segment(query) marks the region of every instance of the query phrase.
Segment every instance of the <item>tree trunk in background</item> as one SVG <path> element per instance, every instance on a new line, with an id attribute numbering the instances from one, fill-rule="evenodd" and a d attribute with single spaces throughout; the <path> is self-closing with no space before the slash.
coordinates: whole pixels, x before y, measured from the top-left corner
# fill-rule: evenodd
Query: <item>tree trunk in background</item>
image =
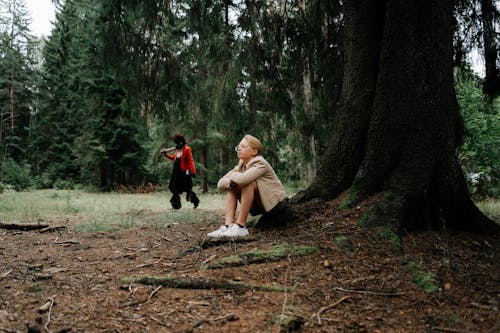
<path id="1" fill-rule="evenodd" d="M 495 97 L 500 95 L 500 74 L 497 66 L 498 50 L 498 46 L 496 40 L 495 21 L 498 21 L 498 14 L 493 0 L 481 0 L 481 17 L 483 29 L 484 58 L 485 60 L 485 69 L 484 92 L 491 97 Z"/>
<path id="2" fill-rule="evenodd" d="M 202 192 L 204 193 L 208 193 L 208 176 L 204 170 L 208 170 L 208 154 L 209 148 L 207 143 L 204 143 L 202 148 L 201 151 L 201 156 L 200 160 L 202 165 L 203 165 L 204 169 L 200 174 L 202 176 L 201 178 L 201 182 Z"/>
<path id="3" fill-rule="evenodd" d="M 10 121 L 11 125 L 10 127 L 12 132 L 14 132 L 15 122 L 15 80 L 14 75 L 15 74 L 11 73 L 9 88 L 9 101 L 10 117 Z"/>
<path id="4" fill-rule="evenodd" d="M 249 66 L 249 77 L 250 83 L 247 94 L 248 96 L 248 124 L 250 124 L 246 129 L 251 131 L 255 131 L 256 117 L 257 112 L 256 108 L 257 81 L 256 77 L 257 73 L 257 66 L 258 60 L 254 58 L 257 56 L 257 47 L 258 41 L 256 24 L 257 16 L 257 8 L 255 0 L 250 0 L 249 5 L 249 10 L 251 13 L 250 40 L 250 44 L 251 60 Z"/>
<path id="5" fill-rule="evenodd" d="M 304 114 L 308 118 L 308 122 L 315 123 L 316 121 L 313 108 L 312 101 L 311 73 L 310 68 L 309 58 L 304 49 L 303 46 L 301 51 L 303 60 L 302 67 L 302 86 Z M 305 140 L 307 145 L 305 165 L 303 172 L 304 181 L 311 182 L 316 175 L 316 149 L 314 132 L 312 130 L 308 130 L 303 134 L 306 136 Z M 303 17 L 305 17 L 305 0 L 301 0 L 297 3 Z"/>
<path id="6" fill-rule="evenodd" d="M 316 122 L 312 102 L 311 73 L 309 69 L 309 62 L 307 56 L 304 55 L 303 60 L 304 58 L 302 81 L 303 79 L 303 92 L 304 104 L 303 102 L 304 112 L 305 115 L 308 119 L 308 121 L 314 124 Z M 302 133 L 306 136 L 305 140 L 307 145 L 305 167 L 303 171 L 303 177 L 308 183 L 312 181 L 316 175 L 316 148 L 314 132 L 311 130 L 307 130 L 306 133 Z"/>
<path id="7" fill-rule="evenodd" d="M 473 231 L 499 231 L 499 226 L 482 214 L 470 199 L 465 180 L 455 155 L 456 143 L 455 135 L 459 116 L 453 81 L 452 34 L 452 0 L 394 0 L 382 1 L 365 0 L 344 2 L 345 24 L 345 67 L 340 107 L 335 116 L 332 137 L 315 179 L 309 188 L 292 198 L 292 203 L 307 203 L 312 206 L 317 205 L 317 199 L 330 200 L 348 190 L 343 206 L 350 207 L 375 194 L 379 194 L 363 219 L 367 226 L 386 225 L 396 230 L 429 228 L 436 229 L 459 229 Z"/>

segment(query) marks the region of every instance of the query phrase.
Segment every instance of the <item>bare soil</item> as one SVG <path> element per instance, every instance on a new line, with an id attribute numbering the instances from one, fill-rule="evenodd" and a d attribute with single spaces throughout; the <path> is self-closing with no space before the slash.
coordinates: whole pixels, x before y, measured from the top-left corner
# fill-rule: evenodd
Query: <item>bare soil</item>
<path id="1" fill-rule="evenodd" d="M 457 233 L 420 232 L 406 235 L 403 240 L 403 252 L 398 254 L 389 240 L 380 237 L 381 230 L 359 228 L 358 223 L 363 207 L 351 210 L 337 211 L 335 202 L 330 202 L 323 210 L 306 221 L 288 228 L 265 230 L 250 229 L 255 241 L 241 243 L 235 242 L 204 248 L 197 247 L 208 232 L 217 228 L 222 220 L 222 211 L 196 210 L 203 217 L 202 222 L 145 225 L 114 232 L 74 232 L 73 227 L 79 220 L 49 221 L 51 225 L 66 225 L 68 229 L 52 232 L 0 230 L 0 332 L 26 332 L 31 325 L 31 332 L 219 332 L 284 332 L 296 330 L 302 332 L 499 332 L 499 237 Z M 157 286 L 125 283 L 122 279 L 137 275 L 184 277 L 203 277 L 259 285 L 284 286 L 292 288 L 286 291 L 266 291 L 234 289 L 177 289 Z M 314 254 L 289 257 L 280 261 L 214 269 L 201 269 L 202 265 L 223 257 L 258 249 L 268 249 L 278 244 L 313 245 L 319 249 Z M 438 290 L 429 293 L 413 282 L 414 277 L 406 267 L 408 262 L 418 263 L 423 271 L 433 273 Z M 162 218 L 152 213 L 139 212 L 144 222 Z M 347 246 L 333 241 L 340 236 L 347 237 Z"/>

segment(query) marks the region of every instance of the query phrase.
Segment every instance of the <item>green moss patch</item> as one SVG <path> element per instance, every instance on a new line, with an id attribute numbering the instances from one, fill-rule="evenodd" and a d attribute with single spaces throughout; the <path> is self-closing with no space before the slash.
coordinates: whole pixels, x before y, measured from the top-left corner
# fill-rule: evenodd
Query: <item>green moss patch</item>
<path id="1" fill-rule="evenodd" d="M 435 291 L 439 288 L 437 284 L 435 275 L 433 273 L 423 270 L 421 266 L 417 263 L 413 262 L 407 262 L 404 267 L 411 273 L 413 278 L 413 282 L 423 289 L 425 292 L 431 293 Z"/>
<path id="2" fill-rule="evenodd" d="M 289 256 L 303 256 L 311 254 L 317 251 L 317 247 L 311 246 L 302 246 L 283 244 L 281 244 L 267 250 L 258 249 L 248 252 L 242 253 L 227 257 L 222 258 L 218 260 L 203 266 L 202 269 L 209 269 L 240 266 L 250 264 L 266 262 L 278 261 L 288 257 Z"/>

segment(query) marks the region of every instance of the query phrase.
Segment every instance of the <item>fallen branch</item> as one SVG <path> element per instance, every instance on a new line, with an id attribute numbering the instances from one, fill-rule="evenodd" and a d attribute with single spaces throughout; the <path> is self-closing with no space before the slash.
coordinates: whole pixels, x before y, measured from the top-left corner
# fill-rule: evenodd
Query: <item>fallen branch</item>
<path id="1" fill-rule="evenodd" d="M 433 330 L 441 331 L 445 332 L 460 333 L 470 333 L 470 331 L 459 330 L 457 329 L 442 327 L 433 326 L 432 329 Z"/>
<path id="2" fill-rule="evenodd" d="M 221 320 L 230 321 L 234 321 L 239 320 L 239 318 L 236 314 L 232 313 L 230 313 L 222 316 L 210 319 L 206 319 L 198 321 L 196 323 L 193 328 L 197 328 L 205 323 L 207 323 Z"/>
<path id="3" fill-rule="evenodd" d="M 151 263 L 143 264 L 135 266 L 135 268 L 142 268 L 154 265 L 160 262 L 163 258 L 164 257 L 160 257 L 157 261 Z"/>
<path id="4" fill-rule="evenodd" d="M 405 295 L 405 293 L 404 292 L 398 293 L 391 293 L 377 292 L 358 290 L 351 290 L 338 287 L 335 287 L 334 290 L 338 290 L 338 291 L 354 293 L 365 294 L 373 295 L 386 296 L 398 296 Z"/>
<path id="5" fill-rule="evenodd" d="M 40 229 L 38 232 L 41 233 L 51 232 L 55 231 L 64 230 L 68 228 L 65 226 L 51 226 L 53 227 L 48 227 Z"/>
<path id="6" fill-rule="evenodd" d="M 184 289 L 234 289 L 251 290 L 270 291 L 283 292 L 291 290 L 292 288 L 280 286 L 257 285 L 253 284 L 247 284 L 230 280 L 218 280 L 209 278 L 197 277 L 185 277 L 151 276 L 132 276 L 123 278 L 123 282 L 128 283 L 138 283 L 148 285 L 160 285 L 171 288 Z"/>
<path id="7" fill-rule="evenodd" d="M 79 244 L 81 244 L 77 241 L 73 240 L 69 240 L 67 241 L 56 241 L 52 242 L 52 244 L 61 245 Z"/>
<path id="8" fill-rule="evenodd" d="M 141 300 L 130 302 L 127 303 L 122 306 L 124 307 L 132 306 L 144 303 L 148 303 L 157 291 L 161 289 L 162 287 L 162 285 L 160 285 L 152 291 L 149 296 L 150 297 Z"/>
<path id="9" fill-rule="evenodd" d="M 342 302 L 352 297 L 350 296 L 344 296 L 332 304 L 329 305 L 320 309 L 316 314 L 316 316 L 318 320 L 318 324 L 322 325 L 321 324 L 321 314 L 326 311 L 336 306 Z"/>
<path id="10" fill-rule="evenodd" d="M 0 222 L 0 229 L 15 230 L 27 231 L 34 230 L 43 229 L 49 227 L 49 225 L 47 224 L 42 224 L 36 223 L 38 224 L 26 223 L 10 223 Z"/>

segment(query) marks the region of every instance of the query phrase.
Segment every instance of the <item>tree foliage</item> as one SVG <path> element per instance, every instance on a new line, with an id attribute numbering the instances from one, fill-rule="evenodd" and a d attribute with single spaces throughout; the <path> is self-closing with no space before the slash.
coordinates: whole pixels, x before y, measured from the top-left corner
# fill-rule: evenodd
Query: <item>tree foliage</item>
<path id="1" fill-rule="evenodd" d="M 30 138 L 29 129 L 31 122 L 31 117 L 34 106 L 33 102 L 35 91 L 36 73 L 36 61 L 38 49 L 38 41 L 30 34 L 29 27 L 30 19 L 24 1 L 16 0 L 10 1 L 2 0 L 0 4 L 2 9 L 0 19 L 0 155 L 0 181 L 2 181 L 5 169 L 12 169 L 3 163 L 12 162 L 19 164 L 22 169 L 27 160 L 28 148 Z"/>
<path id="2" fill-rule="evenodd" d="M 2 0 L 2 8 L 10 9 L 1 14 L 0 83 L 1 129 L 0 138 L 2 161 L 11 160 L 24 170 L 30 170 L 37 187 L 50 187 L 67 181 L 107 190 L 119 187 L 161 182 L 168 176 L 169 166 L 158 153 L 161 147 L 171 145 L 170 137 L 176 132 L 183 132 L 193 147 L 199 173 L 196 181 L 206 192 L 236 160 L 231 149 L 245 133 L 252 133 L 263 140 L 266 155 L 284 181 L 305 184 L 313 179 L 317 171 L 316 161 L 325 153 L 339 107 L 344 65 L 344 9 L 341 1 L 321 1 L 197 0 L 95 1 L 77 0 L 57 1 L 57 13 L 53 31 L 44 44 L 40 65 L 36 63 L 36 43 L 29 35 L 26 12 L 20 0 Z M 456 51 L 457 65 L 467 67 L 467 59 L 459 55 L 471 48 L 473 36 L 481 36 L 480 3 L 459 2 L 456 8 Z M 480 133 L 468 129 L 461 160 L 469 171 L 485 172 L 494 160 L 482 156 L 492 153 L 467 140 Z M 464 101 L 470 110 L 486 102 L 481 98 Z M 464 115 L 465 126 L 478 119 Z M 10 87 L 15 87 L 14 104 L 9 94 Z M 480 168 L 472 167 L 476 160 L 482 160 Z"/>
<path id="3" fill-rule="evenodd" d="M 469 72 L 457 72 L 456 77 L 456 90 L 459 103 L 461 116 L 463 120 L 464 130 L 462 142 L 458 150 L 458 155 L 459 161 L 467 177 L 469 188 L 472 194 L 477 197 L 498 197 L 500 194 L 500 155 L 498 148 L 500 145 L 500 104 L 498 99 L 491 103 L 488 98 L 484 96 L 481 86 L 480 80 Z"/>

